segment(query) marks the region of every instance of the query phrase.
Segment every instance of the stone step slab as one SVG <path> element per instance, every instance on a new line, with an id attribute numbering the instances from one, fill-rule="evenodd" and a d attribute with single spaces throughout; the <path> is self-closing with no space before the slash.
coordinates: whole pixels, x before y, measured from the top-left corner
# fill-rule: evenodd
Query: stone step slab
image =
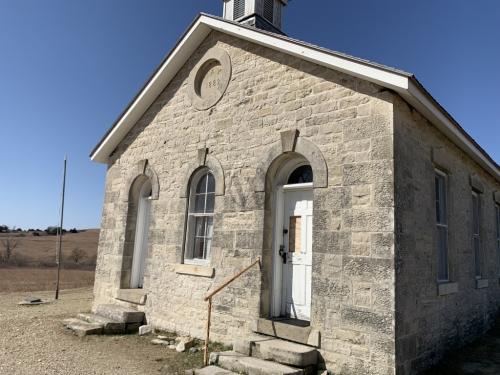
<path id="1" fill-rule="evenodd" d="M 98 335 L 103 333 L 103 327 L 101 324 L 91 323 L 78 319 L 72 318 L 70 319 L 63 320 L 63 325 L 67 328 L 73 331 L 77 336 L 81 337 L 89 335 Z"/>
<path id="2" fill-rule="evenodd" d="M 93 313 L 117 322 L 129 324 L 138 324 L 136 330 L 140 326 L 144 319 L 144 313 L 133 309 L 115 305 L 98 305 Z"/>
<path id="3" fill-rule="evenodd" d="M 235 351 L 249 356 L 256 357 L 261 359 L 274 361 L 286 365 L 303 368 L 317 365 L 318 361 L 318 353 L 316 349 L 310 346 L 303 345 L 267 336 L 254 334 L 240 340 L 236 340 L 233 346 Z"/>
<path id="4" fill-rule="evenodd" d="M 249 375 L 302 375 L 305 373 L 302 369 L 295 368 L 278 363 L 244 355 L 233 351 L 225 352 L 211 353 L 210 358 L 210 364 L 219 366 L 227 370 L 239 373 L 243 373 Z"/>
<path id="5" fill-rule="evenodd" d="M 77 316 L 78 319 L 85 321 L 89 323 L 101 324 L 103 327 L 103 332 L 106 334 L 120 334 L 126 332 L 126 324 L 98 315 L 94 314 L 84 313 L 79 313 Z"/>
<path id="6" fill-rule="evenodd" d="M 237 375 L 237 373 L 215 366 L 211 365 L 213 366 L 208 366 L 201 369 L 186 370 L 185 375 L 234 375 L 232 374 Z"/>
<path id="7" fill-rule="evenodd" d="M 254 329 L 253 329 L 255 333 L 270 336 L 311 346 L 320 347 L 320 334 L 317 329 L 313 329 L 308 325 L 301 324 L 301 321 L 297 321 L 293 319 L 273 320 L 263 318 L 259 318 L 256 322 Z"/>

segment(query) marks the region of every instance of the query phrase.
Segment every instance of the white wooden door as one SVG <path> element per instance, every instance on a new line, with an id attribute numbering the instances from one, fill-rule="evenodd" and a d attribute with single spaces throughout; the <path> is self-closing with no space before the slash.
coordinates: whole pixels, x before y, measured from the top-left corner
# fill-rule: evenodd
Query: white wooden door
<path id="1" fill-rule="evenodd" d="M 283 265 L 282 309 L 287 317 L 304 320 L 310 320 L 311 300 L 312 245 L 313 199 L 313 194 L 312 189 L 298 190 L 294 185 L 290 185 L 290 188 L 284 187 L 283 233 L 284 247 L 286 261 Z"/>
<path id="2" fill-rule="evenodd" d="M 134 248 L 134 252 L 132 262 L 132 271 L 131 275 L 130 288 L 142 288 L 143 284 L 145 268 L 145 261 L 148 249 L 149 219 L 151 202 L 149 198 L 150 193 L 144 193 L 142 188 L 139 200 L 138 212 L 137 216 L 135 237 Z M 147 185 L 146 189 L 151 189 Z"/>

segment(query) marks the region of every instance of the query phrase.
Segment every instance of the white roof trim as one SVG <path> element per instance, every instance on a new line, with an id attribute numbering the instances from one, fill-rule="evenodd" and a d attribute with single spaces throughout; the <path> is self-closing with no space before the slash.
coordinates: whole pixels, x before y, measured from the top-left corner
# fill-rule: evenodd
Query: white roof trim
<path id="1" fill-rule="evenodd" d="M 281 38 L 271 34 L 241 26 L 235 23 L 204 15 L 200 15 L 147 84 L 91 154 L 91 160 L 107 164 L 109 156 L 147 109 L 169 83 L 191 55 L 212 30 L 216 30 L 320 65 L 369 81 L 398 92 L 401 96 L 428 118 L 434 125 L 491 174 L 500 180 L 500 170 L 474 142 L 469 139 L 437 103 L 428 94 L 424 89 L 415 83 L 411 76 L 365 62 L 309 46 L 304 45 L 287 38 Z"/>

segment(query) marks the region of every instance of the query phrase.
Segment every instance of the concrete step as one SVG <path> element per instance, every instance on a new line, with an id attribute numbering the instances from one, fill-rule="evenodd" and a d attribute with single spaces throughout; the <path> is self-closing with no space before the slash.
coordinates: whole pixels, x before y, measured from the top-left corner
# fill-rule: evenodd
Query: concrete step
<path id="1" fill-rule="evenodd" d="M 126 324 L 98 315 L 94 314 L 83 313 L 79 313 L 77 316 L 78 319 L 85 321 L 89 323 L 101 324 L 103 328 L 103 333 L 108 334 L 121 334 L 126 332 Z"/>
<path id="2" fill-rule="evenodd" d="M 103 327 L 101 324 L 91 323 L 78 319 L 72 318 L 71 319 L 67 319 L 63 321 L 63 325 L 67 328 L 73 331 L 77 336 L 82 337 L 88 335 L 97 335 L 103 333 Z"/>
<path id="3" fill-rule="evenodd" d="M 318 347 L 320 346 L 320 335 L 318 330 L 312 329 L 308 323 L 299 320 L 291 319 L 274 320 L 262 318 L 260 318 L 256 321 L 256 325 L 254 331 L 257 333 L 298 343 Z"/>
<path id="4" fill-rule="evenodd" d="M 144 313 L 133 309 L 115 305 L 98 305 L 94 312 L 94 314 L 104 317 L 117 322 L 124 323 L 138 323 L 139 325 L 143 322 L 144 318 Z"/>
<path id="5" fill-rule="evenodd" d="M 186 370 L 185 375 L 237 375 L 237 373 L 215 366 L 211 365 L 213 366 L 208 366 L 201 369 Z"/>
<path id="6" fill-rule="evenodd" d="M 211 353 L 210 358 L 210 364 L 219 366 L 223 368 L 234 372 L 247 374 L 248 375 L 303 375 L 304 371 L 301 369 L 295 368 L 270 361 L 268 361 L 258 358 L 246 356 L 243 354 L 232 351 L 227 352 Z"/>
<path id="7" fill-rule="evenodd" d="M 246 339 L 236 340 L 233 346 L 234 350 L 242 354 L 266 360 L 274 361 L 283 364 L 303 368 L 317 365 L 318 361 L 318 353 L 316 348 L 262 335 L 249 335 Z"/>

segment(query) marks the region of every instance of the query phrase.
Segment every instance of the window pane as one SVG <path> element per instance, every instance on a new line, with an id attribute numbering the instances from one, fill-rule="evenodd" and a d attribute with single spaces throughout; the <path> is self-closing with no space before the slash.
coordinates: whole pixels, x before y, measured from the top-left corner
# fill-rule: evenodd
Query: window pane
<path id="1" fill-rule="evenodd" d="M 204 259 L 205 259 L 209 258 L 211 249 L 211 245 L 212 241 L 211 239 L 206 239 L 205 245 L 206 243 L 205 250 Z"/>
<path id="2" fill-rule="evenodd" d="M 448 248 L 447 227 L 438 227 L 438 258 L 439 256 L 438 265 L 438 280 L 444 281 L 449 279 L 448 272 Z"/>
<path id="3" fill-rule="evenodd" d="M 205 229 L 205 217 L 196 217 L 195 220 L 195 236 L 198 237 L 204 237 Z"/>
<path id="4" fill-rule="evenodd" d="M 215 180 L 212 174 L 213 173 L 208 173 L 207 176 L 207 192 L 210 193 L 214 193 L 215 191 Z"/>
<path id="5" fill-rule="evenodd" d="M 310 165 L 305 165 L 299 167 L 293 171 L 289 178 L 287 182 L 287 184 L 292 184 L 309 183 L 313 182 L 313 173 L 312 169 Z"/>
<path id="6" fill-rule="evenodd" d="M 204 259 L 203 255 L 204 253 L 204 248 L 205 242 L 204 238 L 195 238 L 194 245 L 193 258 L 198 259 Z"/>
<path id="7" fill-rule="evenodd" d="M 210 193 L 206 195 L 207 200 L 206 201 L 206 206 L 205 213 L 213 213 L 214 211 L 215 198 L 215 194 L 214 193 Z"/>
<path id="8" fill-rule="evenodd" d="M 496 214 L 497 222 L 496 220 L 497 228 L 497 237 L 499 241 L 500 239 L 500 206 L 496 206 Z"/>
<path id="9" fill-rule="evenodd" d="M 480 245 L 480 241 L 479 237 L 474 237 L 474 246 L 475 266 L 475 273 L 476 277 L 480 277 L 481 275 L 481 262 Z"/>
<path id="10" fill-rule="evenodd" d="M 196 193 L 204 193 L 206 192 L 207 178 L 207 174 L 206 174 L 202 176 L 199 181 L 196 188 Z"/>
<path id="11" fill-rule="evenodd" d="M 447 210 L 446 187 L 446 178 L 442 175 L 436 174 L 435 180 L 436 206 L 436 213 L 437 223 L 443 224 L 447 224 Z"/>
<path id="12" fill-rule="evenodd" d="M 441 222 L 440 211 L 440 197 L 439 178 L 441 176 L 437 175 L 435 177 L 435 186 L 436 206 L 436 215 L 437 223 L 439 223 Z"/>
<path id="13" fill-rule="evenodd" d="M 195 202 L 194 213 L 204 213 L 205 211 L 205 199 L 206 195 L 204 194 L 198 194 L 196 195 L 195 196 Z"/>
<path id="14" fill-rule="evenodd" d="M 475 194 L 474 193 L 472 197 L 473 205 L 473 226 L 474 234 L 479 235 L 480 231 L 479 209 L 479 197 Z"/>
<path id="15" fill-rule="evenodd" d="M 210 238 L 214 237 L 213 236 L 213 217 L 206 217 L 206 226 L 205 237 Z"/>

